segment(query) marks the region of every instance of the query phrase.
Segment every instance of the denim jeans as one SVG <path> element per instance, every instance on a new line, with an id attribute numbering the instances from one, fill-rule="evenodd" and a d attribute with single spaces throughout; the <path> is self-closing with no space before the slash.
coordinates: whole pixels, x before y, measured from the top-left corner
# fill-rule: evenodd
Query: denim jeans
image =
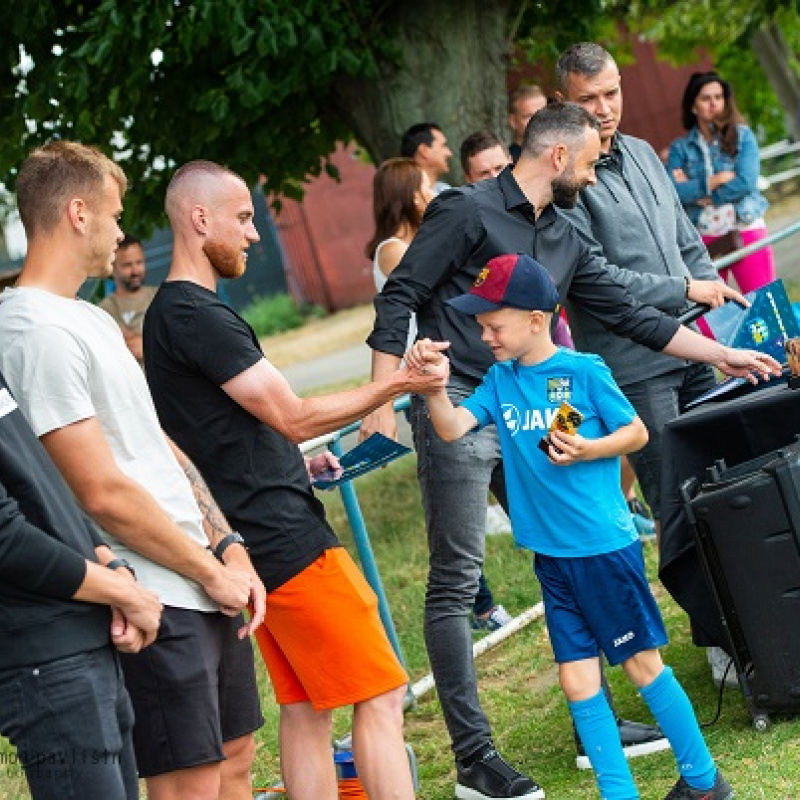
<path id="1" fill-rule="evenodd" d="M 643 494 L 655 519 L 660 519 L 662 433 L 666 423 L 677 417 L 685 408 L 688 403 L 714 386 L 716 382 L 713 370 L 705 364 L 694 364 L 635 384 L 626 385 L 622 390 L 644 423 L 649 433 L 649 439 L 644 448 L 628 456 L 637 477 Z"/>
<path id="2" fill-rule="evenodd" d="M 508 510 L 498 436 L 493 425 L 448 444 L 437 436 L 429 420 L 424 399 L 414 396 L 411 406 L 411 420 L 418 460 L 418 474 L 427 526 L 429 551 L 429 573 L 425 604 L 424 627 L 426 645 L 440 701 L 456 758 L 466 757 L 491 740 L 491 728 L 478 700 L 477 679 L 472 654 L 473 643 L 469 615 L 476 594 L 484 556 L 487 494 L 490 488 L 503 508 Z M 472 392 L 471 388 L 451 385 L 449 392 L 452 401 L 457 405 Z"/>
<path id="3" fill-rule="evenodd" d="M 33 800 L 135 800 L 138 796 L 138 781 L 132 743 L 133 712 L 115 651 L 110 646 L 37 665 L 0 671 L 0 731 L 16 748 L 16 763 L 24 769 Z"/>

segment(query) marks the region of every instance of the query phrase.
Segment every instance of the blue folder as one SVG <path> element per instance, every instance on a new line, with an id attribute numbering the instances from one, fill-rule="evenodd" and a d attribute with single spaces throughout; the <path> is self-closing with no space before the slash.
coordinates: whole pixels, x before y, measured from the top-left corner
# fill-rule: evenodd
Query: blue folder
<path id="1" fill-rule="evenodd" d="M 786 339 L 800 336 L 800 326 L 782 281 L 779 279 L 745 295 L 751 305 L 746 309 L 733 302 L 729 302 L 720 307 L 707 312 L 703 318 L 708 325 L 715 339 L 723 344 L 734 348 L 755 350 L 769 354 L 784 366 L 787 362 L 784 346 Z M 687 405 L 687 410 L 709 401 L 728 400 L 770 385 L 774 385 L 774 381 L 751 384 L 744 378 L 729 377 Z"/>
<path id="2" fill-rule="evenodd" d="M 779 279 L 745 295 L 751 305 L 745 309 L 732 301 L 708 312 L 703 318 L 710 328 L 715 339 L 721 343 L 737 349 L 751 349 L 769 354 L 780 363 L 786 363 L 784 344 L 786 339 L 800 336 L 800 329 L 782 280 Z"/>

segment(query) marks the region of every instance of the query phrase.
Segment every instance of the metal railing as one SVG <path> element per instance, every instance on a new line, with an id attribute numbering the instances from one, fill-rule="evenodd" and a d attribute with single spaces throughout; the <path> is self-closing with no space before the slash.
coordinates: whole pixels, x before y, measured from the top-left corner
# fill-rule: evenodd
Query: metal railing
<path id="1" fill-rule="evenodd" d="M 718 259 L 714 260 L 714 265 L 718 270 L 728 267 L 749 255 L 800 232 L 800 219 L 777 232 L 770 234 L 765 238 Z"/>
<path id="2" fill-rule="evenodd" d="M 779 158 L 794 154 L 800 154 L 800 142 L 791 142 L 784 140 L 764 147 L 759 150 L 759 156 L 761 164 Z M 774 185 L 800 176 L 800 159 L 794 165 L 773 174 L 759 176 L 759 190 L 764 191 Z"/>

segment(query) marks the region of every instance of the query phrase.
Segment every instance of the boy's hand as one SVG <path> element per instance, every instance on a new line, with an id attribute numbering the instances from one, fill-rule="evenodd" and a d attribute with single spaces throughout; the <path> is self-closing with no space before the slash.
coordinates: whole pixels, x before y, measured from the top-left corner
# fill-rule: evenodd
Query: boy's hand
<path id="1" fill-rule="evenodd" d="M 578 433 L 568 434 L 556 429 L 549 432 L 549 438 L 553 446 L 549 448 L 548 454 L 551 462 L 558 466 L 566 466 L 581 461 L 592 460 L 593 440 L 584 438 Z M 555 447 L 562 452 L 556 453 Z"/>
<path id="2" fill-rule="evenodd" d="M 431 366 L 438 364 L 443 360 L 446 361 L 446 357 L 441 354 L 450 347 L 450 342 L 434 342 L 427 338 L 416 341 L 406 353 L 404 357 L 406 363 L 409 368 L 416 369 L 426 373 Z"/>
<path id="3" fill-rule="evenodd" d="M 421 388 L 416 391 L 422 394 L 431 394 L 443 389 L 449 377 L 449 359 L 441 352 L 449 348 L 449 342 L 434 342 L 429 339 L 422 339 L 415 343 L 407 352 L 405 356 L 406 365 L 409 370 L 439 380 L 426 388 Z"/>

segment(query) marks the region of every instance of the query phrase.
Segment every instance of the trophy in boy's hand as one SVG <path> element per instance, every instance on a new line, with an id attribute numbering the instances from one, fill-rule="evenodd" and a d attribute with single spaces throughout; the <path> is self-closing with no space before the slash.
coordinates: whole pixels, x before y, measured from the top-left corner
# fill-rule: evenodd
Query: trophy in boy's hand
<path id="1" fill-rule="evenodd" d="M 562 402 L 551 423 L 549 431 L 557 430 L 570 435 L 574 434 L 577 430 L 582 421 L 582 416 L 579 411 L 566 402 Z M 538 446 L 545 454 L 549 456 L 549 449 L 551 446 L 556 453 L 560 454 L 563 452 L 553 444 L 549 437 L 549 432 L 539 442 Z"/>

